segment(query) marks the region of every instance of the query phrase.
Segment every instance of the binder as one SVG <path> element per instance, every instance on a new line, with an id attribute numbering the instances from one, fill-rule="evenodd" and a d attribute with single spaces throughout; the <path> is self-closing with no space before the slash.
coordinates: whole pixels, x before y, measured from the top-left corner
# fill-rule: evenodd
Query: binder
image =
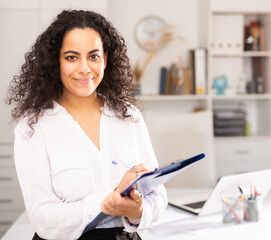
<path id="1" fill-rule="evenodd" d="M 128 186 L 121 192 L 121 196 L 129 196 L 131 191 L 135 189 L 142 193 L 144 197 L 146 196 L 159 185 L 165 183 L 185 170 L 194 164 L 198 161 L 205 157 L 205 153 L 202 153 L 187 159 L 175 162 L 168 165 L 159 169 L 155 169 L 154 171 L 144 174 L 136 179 Z M 101 221 L 108 221 L 116 216 L 110 216 L 100 212 L 95 218 L 95 219 L 86 226 L 84 232 L 94 229 Z"/>
<path id="2" fill-rule="evenodd" d="M 206 50 L 202 48 L 199 48 L 194 50 L 194 74 L 195 90 L 195 94 L 206 94 L 207 82 L 207 57 Z"/>
<path id="3" fill-rule="evenodd" d="M 211 39 L 212 43 L 211 44 L 211 48 L 214 54 L 232 54 L 241 53 L 244 48 L 244 33 L 243 29 L 245 24 L 244 21 L 244 17 L 240 14 L 219 14 L 213 16 L 212 33 Z"/>
<path id="4" fill-rule="evenodd" d="M 191 93 L 194 94 L 200 94 L 202 95 L 207 93 L 207 54 L 206 49 L 202 48 L 196 48 L 198 49 L 190 50 L 189 55 L 189 63 L 192 70 L 191 83 L 192 81 L 191 88 L 192 86 Z"/>

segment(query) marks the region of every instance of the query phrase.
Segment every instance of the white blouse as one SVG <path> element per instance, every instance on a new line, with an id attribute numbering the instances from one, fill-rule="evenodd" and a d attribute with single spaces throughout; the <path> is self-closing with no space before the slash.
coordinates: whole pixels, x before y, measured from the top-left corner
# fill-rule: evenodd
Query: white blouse
<path id="1" fill-rule="evenodd" d="M 20 120 L 15 129 L 15 165 L 29 218 L 35 230 L 41 238 L 50 239 L 76 239 L 80 237 L 87 224 L 92 221 L 101 210 L 101 204 L 107 195 L 111 193 L 118 184 L 127 169 L 121 165 L 125 164 L 131 167 L 142 162 L 148 168 L 152 170 L 158 165 L 142 115 L 137 109 L 128 111 L 133 115 L 135 122 L 128 119 L 122 120 L 116 117 L 113 111 L 106 107 L 101 108 L 102 112 L 100 123 L 100 151 L 79 125 L 63 107 L 54 102 L 54 108 L 45 111 L 34 126 L 34 134 L 30 136 L 31 130 L 27 123 L 27 118 Z M 167 204 L 166 189 L 162 185 L 144 198 L 143 205 L 143 212 L 138 229 L 131 227 L 123 217 L 116 217 L 109 221 L 105 221 L 98 225 L 99 228 L 117 227 L 124 226 L 126 231 L 134 231 L 148 227 L 153 222 L 162 214 Z M 117 166 L 111 162 L 118 162 Z"/>

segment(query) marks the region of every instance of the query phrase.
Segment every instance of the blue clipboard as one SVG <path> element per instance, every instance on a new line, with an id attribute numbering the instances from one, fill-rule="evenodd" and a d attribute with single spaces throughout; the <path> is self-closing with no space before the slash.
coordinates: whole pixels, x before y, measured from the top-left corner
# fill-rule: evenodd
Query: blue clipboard
<path id="1" fill-rule="evenodd" d="M 163 184 L 179 174 L 198 161 L 205 157 L 204 153 L 200 154 L 192 157 L 185 160 L 178 161 L 170 164 L 169 165 L 159 169 L 155 169 L 154 171 L 144 174 L 136 179 L 125 189 L 121 192 L 121 196 L 130 196 L 130 192 L 135 189 L 142 193 L 144 197 L 154 190 L 158 185 Z M 84 232 L 94 229 L 101 221 L 116 217 L 112 216 L 100 212 L 95 218 L 95 219 L 86 226 Z"/>

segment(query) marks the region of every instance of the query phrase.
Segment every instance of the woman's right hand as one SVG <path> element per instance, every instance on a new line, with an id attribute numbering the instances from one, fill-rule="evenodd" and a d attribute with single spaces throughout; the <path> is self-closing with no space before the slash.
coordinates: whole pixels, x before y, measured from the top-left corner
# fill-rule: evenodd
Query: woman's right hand
<path id="1" fill-rule="evenodd" d="M 120 196 L 121 191 L 117 188 L 114 192 L 110 193 L 101 204 L 101 211 L 105 214 L 111 215 L 114 216 L 125 216 L 132 219 L 136 218 L 140 218 L 142 216 L 143 206 L 143 197 L 141 193 L 136 190 L 132 190 L 130 194 L 130 197 L 125 196 L 125 197 Z"/>
<path id="2" fill-rule="evenodd" d="M 101 211 L 106 214 L 114 216 L 125 216 L 131 218 L 140 218 L 142 214 L 142 207 L 143 201 L 142 194 L 136 190 L 131 191 L 130 197 L 123 197 L 119 194 L 140 175 L 150 172 L 147 168 L 145 168 L 143 164 L 138 164 L 133 167 L 128 171 L 124 175 L 118 186 L 117 186 L 113 192 L 108 195 L 102 203 L 101 207 Z"/>

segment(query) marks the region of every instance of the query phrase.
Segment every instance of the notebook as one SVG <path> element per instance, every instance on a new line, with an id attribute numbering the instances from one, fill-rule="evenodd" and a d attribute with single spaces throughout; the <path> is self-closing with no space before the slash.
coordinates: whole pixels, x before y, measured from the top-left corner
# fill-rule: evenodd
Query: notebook
<path id="1" fill-rule="evenodd" d="M 241 194 L 238 185 L 243 191 L 244 195 L 248 195 L 250 192 L 250 186 L 255 186 L 257 189 L 257 191 L 262 193 L 261 197 L 262 199 L 267 195 L 271 188 L 271 169 L 266 169 L 268 170 L 263 170 L 251 172 L 225 176 L 221 178 L 213 189 L 200 190 L 192 192 L 191 194 L 183 196 L 178 195 L 172 196 L 168 195 L 168 200 L 170 205 L 177 207 L 194 214 L 199 215 L 204 215 L 217 213 L 222 211 L 222 207 L 221 201 L 222 197 L 229 196 L 237 196 Z"/>

